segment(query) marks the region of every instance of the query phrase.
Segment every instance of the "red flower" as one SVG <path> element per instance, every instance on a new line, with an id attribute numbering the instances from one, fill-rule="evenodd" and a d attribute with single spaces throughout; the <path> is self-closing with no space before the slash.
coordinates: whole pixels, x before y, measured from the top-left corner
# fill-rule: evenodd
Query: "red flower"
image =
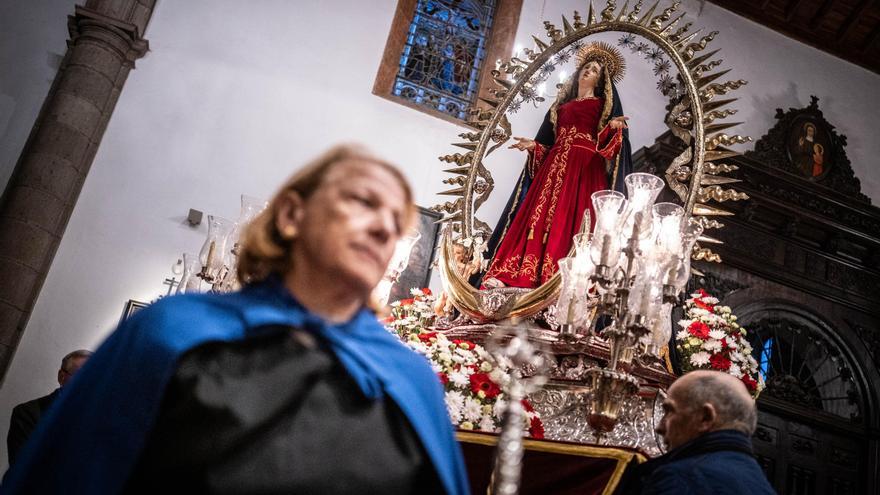
<path id="1" fill-rule="evenodd" d="M 545 433 L 543 425 L 541 420 L 536 415 L 530 419 L 530 424 L 528 432 L 531 437 L 537 439 L 543 439 Z"/>
<path id="2" fill-rule="evenodd" d="M 694 321 L 688 328 L 688 330 L 692 335 L 701 339 L 707 339 L 709 335 L 710 330 L 709 326 L 702 322 L 698 321 Z"/>
<path id="3" fill-rule="evenodd" d="M 424 333 L 418 334 L 418 338 L 423 342 L 430 342 L 430 340 L 436 337 L 437 333 L 438 332 L 427 332 L 429 333 Z"/>
<path id="4" fill-rule="evenodd" d="M 722 350 L 726 349 L 730 346 L 729 345 L 726 338 L 722 338 L 720 342 L 721 342 Z"/>
<path id="5" fill-rule="evenodd" d="M 400 306 L 408 306 L 413 304 L 414 303 L 414 299 L 413 298 L 410 298 L 406 299 L 399 300 Z"/>
<path id="6" fill-rule="evenodd" d="M 700 298 L 709 297 L 713 297 L 702 288 L 699 288 L 697 292 L 700 294 Z"/>
<path id="7" fill-rule="evenodd" d="M 464 340 L 460 339 L 454 339 L 453 338 L 452 343 L 459 347 L 461 344 L 465 344 L 465 345 L 468 350 L 472 350 L 475 348 L 475 344 L 469 341 Z"/>
<path id="8" fill-rule="evenodd" d="M 488 374 L 484 373 L 475 373 L 470 376 L 471 391 L 476 394 L 482 391 L 487 399 L 491 399 L 497 396 L 501 391 L 500 387 L 491 380 Z"/>
<path id="9" fill-rule="evenodd" d="M 525 411 L 530 412 L 534 412 L 534 409 L 530 402 L 525 399 L 521 399 L 521 403 Z"/>
<path id="10" fill-rule="evenodd" d="M 710 363 L 711 367 L 717 370 L 723 371 L 727 371 L 731 365 L 731 361 L 727 358 L 720 354 L 713 354 L 710 358 Z"/>
<path id="11" fill-rule="evenodd" d="M 448 383 L 449 380 L 447 374 L 442 372 L 438 372 L 437 374 L 440 381 L 444 386 Z"/>
<path id="12" fill-rule="evenodd" d="M 708 304 L 698 299 L 694 301 L 694 303 L 697 307 L 704 309 L 710 312 L 714 312 L 714 305 Z"/>
<path id="13" fill-rule="evenodd" d="M 421 290 L 423 295 L 428 296 L 432 295 L 432 293 L 430 289 L 428 288 L 422 288 Z"/>
<path id="14" fill-rule="evenodd" d="M 384 325 L 390 324 L 391 323 L 395 321 L 397 319 L 393 316 L 388 316 L 384 318 L 379 321 Z"/>
<path id="15" fill-rule="evenodd" d="M 757 381 L 752 378 L 748 373 L 743 375 L 741 379 L 747 388 L 751 392 L 756 392 L 758 385 Z"/>

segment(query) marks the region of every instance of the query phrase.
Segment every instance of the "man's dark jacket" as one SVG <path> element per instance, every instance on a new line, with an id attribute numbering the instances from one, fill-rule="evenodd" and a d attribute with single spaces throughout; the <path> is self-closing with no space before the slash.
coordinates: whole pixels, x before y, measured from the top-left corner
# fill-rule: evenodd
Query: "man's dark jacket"
<path id="1" fill-rule="evenodd" d="M 14 407 L 11 415 L 9 433 L 8 431 L 7 441 L 9 464 L 12 465 L 17 454 L 24 445 L 36 427 L 38 421 L 50 407 L 61 389 L 57 389 L 50 394 L 18 405 Z"/>
<path id="2" fill-rule="evenodd" d="M 674 494 L 679 495 L 700 494 L 725 495 L 729 494 L 770 495 L 775 493 L 753 456 L 751 441 L 745 434 L 734 430 L 722 430 L 705 434 L 661 456 L 630 468 L 616 493 L 620 495 L 657 495 Z"/>

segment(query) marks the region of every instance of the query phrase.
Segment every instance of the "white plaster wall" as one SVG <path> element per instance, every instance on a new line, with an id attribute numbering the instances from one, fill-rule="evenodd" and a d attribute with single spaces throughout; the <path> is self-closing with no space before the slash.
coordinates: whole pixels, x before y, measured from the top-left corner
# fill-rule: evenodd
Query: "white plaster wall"
<path id="1" fill-rule="evenodd" d="M 0 394 L 0 431 L 6 432 L 11 406 L 51 391 L 59 359 L 70 349 L 96 347 L 116 324 L 126 299 L 151 300 L 165 291 L 162 283 L 180 252 L 198 250 L 204 233 L 183 225 L 183 218 L 190 207 L 232 218 L 237 216 L 239 193 L 269 197 L 280 182 L 306 160 L 339 140 L 359 140 L 405 169 L 419 204 L 427 206 L 446 199 L 435 196 L 445 186 L 438 156 L 455 150 L 449 147 L 462 128 L 370 94 L 397 1 L 283 1 L 190 0 L 185 2 L 160 2 L 146 34 L 152 49 L 129 77 Z M 716 41 L 734 77 L 750 80 L 737 105 L 739 119 L 749 122 L 741 132 L 758 138 L 772 124 L 775 107 L 804 106 L 815 93 L 827 118 L 849 137 L 848 154 L 867 194 L 880 202 L 880 175 L 875 166 L 880 144 L 869 120 L 880 113 L 880 104 L 873 92 L 880 84 L 879 76 L 798 43 L 708 4 L 695 23 L 723 31 Z M 634 150 L 649 143 L 662 131 L 662 98 L 653 90 L 656 81 L 647 64 L 630 56 L 627 80 L 620 86 L 631 125 Z M 493 224 L 521 167 L 523 155 L 504 149 L 488 159 L 498 191 L 478 215 Z M 527 47 L 531 34 L 542 32 L 541 12 L 558 23 L 559 14 L 583 8 L 583 2 L 525 0 L 517 39 Z M 545 109 L 523 109 L 513 119 L 516 135 L 534 135 Z M 33 12 L 23 7 L 12 12 L 13 18 L 0 17 L 0 33 Z M 22 51 L 20 63 L 32 63 L 40 52 Z M 0 447 L 0 462 L 6 463 L 5 442 Z M 60 21 L 51 36 L 66 32 Z M 697 13 L 700 4 L 692 0 L 687 7 Z"/>

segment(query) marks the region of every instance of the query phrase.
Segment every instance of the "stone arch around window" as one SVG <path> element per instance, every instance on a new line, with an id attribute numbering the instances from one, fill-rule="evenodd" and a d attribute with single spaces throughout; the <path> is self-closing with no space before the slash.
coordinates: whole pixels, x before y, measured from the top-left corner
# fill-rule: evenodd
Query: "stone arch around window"
<path id="1" fill-rule="evenodd" d="M 523 0 L 470 0 L 455 2 L 444 0 L 399 0 L 373 90 L 374 94 L 403 105 L 460 125 L 466 125 L 468 105 L 480 106 L 478 97 L 490 97 L 488 91 L 493 85 L 490 72 L 495 66 L 495 61 L 511 54 Z M 452 10 L 469 7 L 472 15 L 457 17 L 451 15 L 445 18 L 429 15 L 436 9 Z M 444 25 L 449 26 L 443 54 L 429 31 L 433 28 L 443 30 Z M 427 52 L 426 45 L 432 42 L 433 46 Z"/>
<path id="2" fill-rule="evenodd" d="M 762 395 L 790 403 L 806 410 L 835 416 L 856 424 L 865 424 L 874 408 L 874 399 L 865 369 L 850 348 L 850 344 L 821 317 L 804 308 L 781 301 L 765 301 L 747 303 L 734 309 L 743 327 L 747 329 L 754 356 L 762 372 L 767 374 L 767 388 Z"/>

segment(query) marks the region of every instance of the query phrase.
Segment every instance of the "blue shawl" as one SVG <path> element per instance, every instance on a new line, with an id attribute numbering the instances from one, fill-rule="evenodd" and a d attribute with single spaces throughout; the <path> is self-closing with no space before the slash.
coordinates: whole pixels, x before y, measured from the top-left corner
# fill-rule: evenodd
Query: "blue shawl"
<path id="1" fill-rule="evenodd" d="M 397 404 L 416 431 L 448 494 L 467 494 L 469 490 L 464 463 L 446 410 L 442 388 L 426 360 L 411 351 L 380 325 L 375 316 L 364 308 L 346 324 L 332 325 L 312 314 L 299 304 L 278 280 L 270 280 L 227 295 L 184 295 L 163 299 L 129 318 L 107 339 L 66 387 L 40 424 L 7 475 L 0 493 L 108 494 L 121 492 L 134 468 L 157 416 L 167 383 L 176 371 L 178 359 L 188 350 L 208 341 L 234 341 L 246 338 L 261 326 L 282 325 L 303 328 L 322 337 L 366 396 L 375 399 L 387 396 Z"/>

